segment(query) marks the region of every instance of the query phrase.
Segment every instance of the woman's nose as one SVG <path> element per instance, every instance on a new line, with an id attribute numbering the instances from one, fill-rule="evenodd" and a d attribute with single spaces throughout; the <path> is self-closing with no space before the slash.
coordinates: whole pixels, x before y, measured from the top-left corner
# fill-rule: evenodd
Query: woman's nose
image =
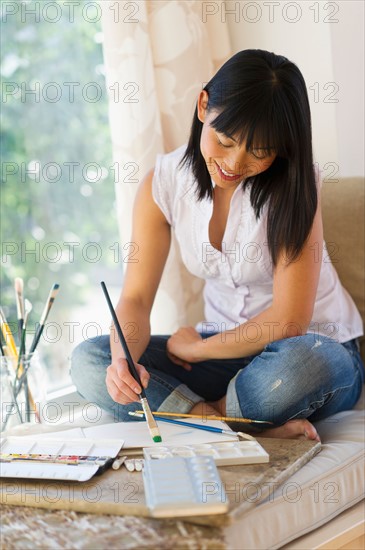
<path id="1" fill-rule="evenodd" d="M 237 174 L 243 174 L 246 169 L 248 168 L 250 161 L 248 153 L 245 151 L 239 154 L 235 154 L 230 156 L 227 156 L 223 162 L 223 169 L 232 173 Z"/>

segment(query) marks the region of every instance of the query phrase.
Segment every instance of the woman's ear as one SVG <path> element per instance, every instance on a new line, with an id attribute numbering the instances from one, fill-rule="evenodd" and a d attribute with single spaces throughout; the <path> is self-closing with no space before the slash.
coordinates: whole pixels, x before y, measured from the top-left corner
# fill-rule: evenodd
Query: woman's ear
<path id="1" fill-rule="evenodd" d="M 202 90 L 199 95 L 197 103 L 197 111 L 198 119 L 203 123 L 204 123 L 207 112 L 208 101 L 209 97 L 207 92 L 206 90 Z"/>

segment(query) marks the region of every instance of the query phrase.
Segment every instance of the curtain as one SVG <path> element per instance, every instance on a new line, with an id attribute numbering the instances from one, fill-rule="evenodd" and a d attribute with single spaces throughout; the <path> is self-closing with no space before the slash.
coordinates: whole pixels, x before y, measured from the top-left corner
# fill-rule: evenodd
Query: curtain
<path id="1" fill-rule="evenodd" d="M 227 25 L 222 23 L 219 18 L 207 17 L 205 13 L 206 3 L 201 1 L 141 0 L 136 2 L 118 1 L 101 1 L 104 39 L 104 59 L 109 100 L 109 113 L 113 155 L 118 221 L 121 245 L 125 261 L 134 249 L 131 240 L 132 210 L 135 194 L 140 181 L 154 165 L 156 154 L 169 152 L 187 142 L 193 114 L 199 92 L 216 71 L 231 55 Z M 151 314 L 151 333 L 170 334 L 182 325 L 193 325 L 203 319 L 202 298 L 203 281 L 189 274 L 182 263 L 177 243 L 173 234 L 170 252 Z"/>

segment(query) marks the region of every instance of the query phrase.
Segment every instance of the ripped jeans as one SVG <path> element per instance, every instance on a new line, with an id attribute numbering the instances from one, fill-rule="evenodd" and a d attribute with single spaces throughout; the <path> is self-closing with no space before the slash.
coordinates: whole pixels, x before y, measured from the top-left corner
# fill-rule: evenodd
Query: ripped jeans
<path id="1" fill-rule="evenodd" d="M 360 397 L 365 376 L 364 365 L 360 356 L 358 339 L 341 344 L 328 337 L 309 333 L 305 335 L 275 341 L 267 344 L 261 353 L 243 358 L 211 360 L 193 363 L 191 372 L 174 363 L 166 356 L 166 345 L 169 335 L 153 335 L 138 363 L 143 364 L 150 374 L 150 380 L 146 393 L 151 409 L 155 411 L 187 413 L 199 401 L 215 401 L 226 395 L 226 415 L 267 421 L 279 426 L 292 419 L 307 418 L 311 421 L 317 421 L 341 411 L 351 409 Z M 114 416 L 116 421 L 129 421 L 134 419 L 127 413 L 141 408 L 138 402 L 125 405 L 116 403 L 108 393 L 105 381 L 107 367 L 111 362 L 109 336 L 102 335 L 83 342 L 74 349 L 71 360 L 71 376 L 78 391 L 85 399 L 95 403 Z M 201 333 L 203 339 L 214 334 Z"/>

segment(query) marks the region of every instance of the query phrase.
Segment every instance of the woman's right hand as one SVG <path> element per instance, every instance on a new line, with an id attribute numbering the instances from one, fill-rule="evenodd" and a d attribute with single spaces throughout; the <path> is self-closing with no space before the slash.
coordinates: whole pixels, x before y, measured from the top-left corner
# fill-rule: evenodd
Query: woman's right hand
<path id="1" fill-rule="evenodd" d="M 115 360 L 107 367 L 106 384 L 109 393 L 113 400 L 121 404 L 125 405 L 139 400 L 139 394 L 141 393 L 142 389 L 130 372 L 126 358 L 120 358 Z M 138 363 L 134 362 L 135 367 L 142 382 L 143 388 L 147 388 L 150 376 L 144 366 Z"/>

